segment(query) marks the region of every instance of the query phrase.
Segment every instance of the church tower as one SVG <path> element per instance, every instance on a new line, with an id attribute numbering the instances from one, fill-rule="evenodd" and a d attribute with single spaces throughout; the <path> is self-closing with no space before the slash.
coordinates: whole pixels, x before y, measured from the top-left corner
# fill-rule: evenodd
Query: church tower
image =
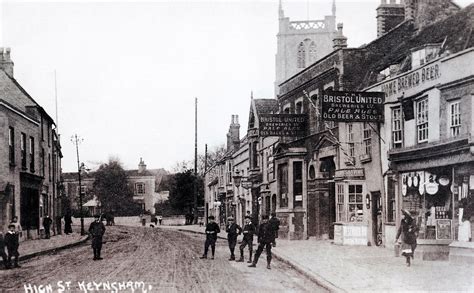
<path id="1" fill-rule="evenodd" d="M 276 97 L 279 92 L 279 84 L 291 77 L 321 58 L 333 51 L 333 38 L 337 35 L 336 24 L 336 11 L 335 0 L 333 0 L 332 10 L 332 14 L 327 16 L 322 20 L 290 21 L 290 17 L 285 17 L 281 0 L 279 0 L 279 30 L 277 36 L 277 52 L 275 58 L 276 67 L 275 90 Z"/>

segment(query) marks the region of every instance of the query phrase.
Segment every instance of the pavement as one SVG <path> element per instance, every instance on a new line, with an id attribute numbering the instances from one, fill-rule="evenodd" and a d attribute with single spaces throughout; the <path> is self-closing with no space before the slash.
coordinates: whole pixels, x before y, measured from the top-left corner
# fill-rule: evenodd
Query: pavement
<path id="1" fill-rule="evenodd" d="M 18 251 L 20 256 L 19 259 L 21 266 L 21 261 L 35 257 L 71 247 L 78 245 L 84 242 L 88 239 L 88 235 L 81 236 L 80 233 L 75 232 L 68 235 L 63 234 L 52 236 L 48 239 L 25 240 L 21 242 Z M 3 268 L 3 263 L 0 258 L 0 263 Z"/>
<path id="2" fill-rule="evenodd" d="M 336 245 L 328 240 L 290 240 L 277 239 L 277 245 L 272 250 L 274 257 L 286 263 L 318 284 L 333 292 L 421 292 L 474 292 L 474 264 L 462 263 L 455 263 L 447 261 L 426 261 L 416 258 L 410 267 L 406 266 L 404 257 L 395 257 L 393 249 L 370 246 L 346 246 Z M 188 226 L 160 226 L 160 228 L 173 229 L 190 232 L 204 234 L 205 227 L 194 225 Z M 218 237 L 225 239 L 227 233 L 221 232 Z"/>

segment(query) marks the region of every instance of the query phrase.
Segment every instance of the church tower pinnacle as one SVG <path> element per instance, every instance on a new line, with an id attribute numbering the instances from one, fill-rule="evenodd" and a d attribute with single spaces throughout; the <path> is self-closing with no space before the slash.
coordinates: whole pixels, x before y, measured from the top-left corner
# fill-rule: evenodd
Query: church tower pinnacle
<path id="1" fill-rule="evenodd" d="M 280 19 L 284 18 L 284 12 L 282 6 L 282 0 L 279 0 L 279 17 Z"/>
<path id="2" fill-rule="evenodd" d="M 332 16 L 336 16 L 336 5 L 335 0 L 333 0 L 332 9 Z"/>

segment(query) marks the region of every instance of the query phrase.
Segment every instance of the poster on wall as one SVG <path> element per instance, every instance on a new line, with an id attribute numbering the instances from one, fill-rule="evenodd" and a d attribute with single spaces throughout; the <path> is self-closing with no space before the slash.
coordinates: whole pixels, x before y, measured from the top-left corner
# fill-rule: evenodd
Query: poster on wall
<path id="1" fill-rule="evenodd" d="M 447 240 L 452 239 L 451 232 L 451 220 L 447 219 L 438 219 L 436 225 L 436 239 L 441 240 L 445 239 Z"/>

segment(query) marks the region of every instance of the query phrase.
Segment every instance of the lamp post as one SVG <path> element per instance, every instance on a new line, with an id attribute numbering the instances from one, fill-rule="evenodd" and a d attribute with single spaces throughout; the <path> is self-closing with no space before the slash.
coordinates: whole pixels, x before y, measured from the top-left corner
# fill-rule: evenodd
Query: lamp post
<path id="1" fill-rule="evenodd" d="M 76 148 L 77 159 L 78 171 L 79 191 L 80 207 L 80 211 L 81 231 L 81 235 L 85 235 L 84 227 L 83 208 L 82 185 L 81 187 L 81 173 L 83 165 L 80 164 L 78 146 L 83 140 L 83 139 L 78 137 L 76 133 L 72 138 L 71 136 L 71 141 L 75 144 Z"/>
<path id="2" fill-rule="evenodd" d="M 240 175 L 240 171 L 237 169 L 234 176 L 232 176 L 234 183 L 234 184 L 238 189 L 241 185 L 243 189 L 249 190 L 252 186 L 252 182 L 248 181 L 247 182 L 247 178 Z M 245 199 L 244 198 L 240 198 L 240 194 L 239 196 L 239 199 L 244 201 L 245 203 Z"/>

